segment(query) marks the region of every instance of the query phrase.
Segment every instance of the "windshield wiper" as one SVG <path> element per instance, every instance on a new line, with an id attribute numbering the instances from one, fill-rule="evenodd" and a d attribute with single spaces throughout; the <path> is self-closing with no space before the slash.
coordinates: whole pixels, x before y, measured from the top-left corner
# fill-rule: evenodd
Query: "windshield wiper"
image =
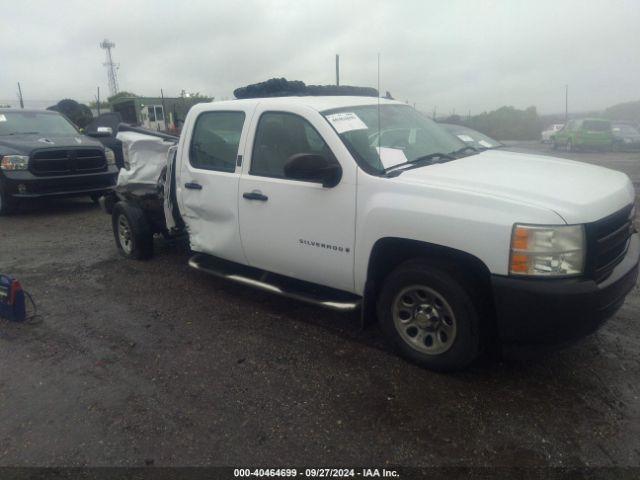
<path id="1" fill-rule="evenodd" d="M 387 176 L 396 176 L 400 174 L 404 171 L 410 168 L 415 168 L 424 164 L 428 162 L 429 165 L 441 162 L 436 162 L 430 161 L 435 159 L 454 160 L 455 158 L 451 154 L 441 153 L 432 153 L 422 156 L 418 157 L 410 161 L 405 162 L 389 167 L 382 172 Z"/>

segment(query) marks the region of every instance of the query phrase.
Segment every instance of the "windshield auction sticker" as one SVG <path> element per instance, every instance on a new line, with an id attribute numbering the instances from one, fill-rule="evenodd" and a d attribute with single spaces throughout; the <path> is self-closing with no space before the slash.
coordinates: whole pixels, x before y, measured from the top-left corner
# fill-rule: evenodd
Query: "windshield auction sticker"
<path id="1" fill-rule="evenodd" d="M 457 137 L 461 140 L 465 142 L 473 142 L 473 138 L 467 135 L 463 134 L 458 134 Z"/>
<path id="2" fill-rule="evenodd" d="M 382 164 L 385 169 L 401 164 L 406 163 L 408 160 L 403 151 L 404 150 L 387 147 L 377 147 L 378 153 Z"/>
<path id="3" fill-rule="evenodd" d="M 326 117 L 339 134 L 350 131 L 357 130 L 364 130 L 368 129 L 367 125 L 353 112 L 341 112 L 343 113 L 338 113 L 326 115 Z"/>

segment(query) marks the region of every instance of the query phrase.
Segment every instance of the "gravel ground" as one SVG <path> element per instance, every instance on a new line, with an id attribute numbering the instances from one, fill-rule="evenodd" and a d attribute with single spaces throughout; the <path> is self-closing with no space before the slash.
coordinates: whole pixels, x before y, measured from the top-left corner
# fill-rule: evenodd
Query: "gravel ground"
<path id="1" fill-rule="evenodd" d="M 617 315 L 596 334 L 564 350 L 516 356 L 507 360 L 485 359 L 463 373 L 442 376 L 405 362 L 387 349 L 376 327 L 360 331 L 357 316 L 333 313 L 223 282 L 188 268 L 184 249 L 159 242 L 157 256 L 150 262 L 127 261 L 116 254 L 109 217 L 83 199 L 30 204 L 18 215 L 0 219 L 0 271 L 17 276 L 38 303 L 39 318 L 26 325 L 0 320 L 0 465 L 32 466 L 257 465 L 403 465 L 638 466 L 640 462 L 640 295 L 637 286 Z M 575 153 L 563 155 L 625 171 L 640 187 L 640 154 Z M 539 144 L 517 144 L 509 148 L 528 152 L 548 150 Z"/>

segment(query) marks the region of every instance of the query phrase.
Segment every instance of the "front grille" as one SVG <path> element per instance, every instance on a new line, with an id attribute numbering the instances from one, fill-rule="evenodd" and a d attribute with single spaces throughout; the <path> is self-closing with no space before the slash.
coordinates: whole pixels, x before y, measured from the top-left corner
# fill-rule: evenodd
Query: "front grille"
<path id="1" fill-rule="evenodd" d="M 116 181 L 115 174 L 111 175 L 107 174 L 100 174 L 89 176 L 75 176 L 54 178 L 43 181 L 35 181 L 27 184 L 27 193 L 32 194 L 53 194 L 63 192 L 70 192 L 103 188 L 109 189 L 115 186 Z"/>
<path id="2" fill-rule="evenodd" d="M 586 269 L 587 275 L 598 283 L 606 279 L 625 256 L 629 243 L 629 239 L 633 230 L 633 221 L 630 217 L 632 204 L 615 213 L 600 220 L 585 225 L 587 244 L 587 254 Z"/>
<path id="3" fill-rule="evenodd" d="M 99 149 L 43 149 L 37 151 L 30 156 L 30 170 L 34 175 L 47 176 L 96 173 L 108 170 L 105 156 L 103 151 Z"/>

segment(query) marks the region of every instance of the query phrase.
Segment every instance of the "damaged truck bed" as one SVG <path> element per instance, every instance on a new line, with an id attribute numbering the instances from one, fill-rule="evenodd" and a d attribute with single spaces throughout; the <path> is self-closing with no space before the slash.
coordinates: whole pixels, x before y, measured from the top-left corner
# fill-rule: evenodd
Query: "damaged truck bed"
<path id="1" fill-rule="evenodd" d="M 118 132 L 117 137 L 122 143 L 124 166 L 120 171 L 114 191 L 101 199 L 102 208 L 116 221 L 124 223 L 117 228 L 114 224 L 114 233 L 124 238 L 117 239 L 116 243 L 125 255 L 140 259 L 152 257 L 153 251 L 153 234 L 161 234 L 166 237 L 179 236 L 183 230 L 183 223 L 175 205 L 175 156 L 178 137 L 138 129 Z M 113 215 L 115 209 L 123 210 L 124 215 Z"/>

